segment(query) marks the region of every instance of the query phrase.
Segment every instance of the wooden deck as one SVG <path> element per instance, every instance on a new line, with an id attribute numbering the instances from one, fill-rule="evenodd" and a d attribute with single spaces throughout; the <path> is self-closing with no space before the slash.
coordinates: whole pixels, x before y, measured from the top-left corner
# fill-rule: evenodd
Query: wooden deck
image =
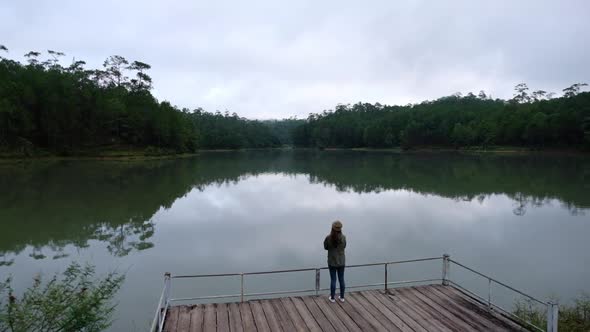
<path id="1" fill-rule="evenodd" d="M 484 305 L 452 286 L 429 285 L 391 289 L 387 293 L 383 290 L 373 290 L 347 293 L 345 302 L 330 303 L 326 295 L 253 300 L 242 303 L 224 303 L 171 307 L 165 319 L 164 331 L 329 331 L 406 331 L 410 332 L 429 331 L 528 331 L 522 326 L 498 313 L 488 311 Z"/>

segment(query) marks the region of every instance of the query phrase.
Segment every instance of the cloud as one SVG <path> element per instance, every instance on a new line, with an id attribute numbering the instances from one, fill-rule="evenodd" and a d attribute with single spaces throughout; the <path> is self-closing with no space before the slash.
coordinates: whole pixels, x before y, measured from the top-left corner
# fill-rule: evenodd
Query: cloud
<path id="1" fill-rule="evenodd" d="M 56 49 L 86 61 L 92 66 L 99 66 L 108 55 L 119 54 L 151 64 L 155 96 L 179 106 L 236 112 L 249 118 L 278 118 L 296 115 L 300 117 L 334 107 L 337 103 L 374 102 L 397 104 L 433 99 L 459 91 L 463 92 L 484 90 L 496 97 L 511 98 L 513 85 L 526 81 L 531 88 L 558 92 L 572 83 L 588 80 L 590 70 L 585 61 L 590 55 L 590 45 L 582 40 L 590 27 L 587 15 L 590 5 L 587 1 L 498 1 L 485 3 L 470 1 L 372 1 L 364 2 L 328 1 L 323 2 L 235 1 L 206 2 L 185 0 L 169 1 L 63 1 L 53 2 L 24 0 L 0 3 L 0 42 L 10 48 L 10 56 L 18 58 L 30 50 Z"/>

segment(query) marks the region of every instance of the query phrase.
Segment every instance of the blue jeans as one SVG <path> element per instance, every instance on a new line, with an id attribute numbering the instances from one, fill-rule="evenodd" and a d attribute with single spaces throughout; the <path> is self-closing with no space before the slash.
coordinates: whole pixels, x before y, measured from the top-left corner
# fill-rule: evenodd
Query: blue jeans
<path id="1" fill-rule="evenodd" d="M 338 281 L 340 286 L 340 297 L 344 299 L 345 285 L 344 276 L 344 272 L 345 266 L 340 266 L 342 267 L 329 267 L 330 277 L 330 295 L 333 300 L 335 296 L 336 282 L 336 276 L 338 277 Z"/>

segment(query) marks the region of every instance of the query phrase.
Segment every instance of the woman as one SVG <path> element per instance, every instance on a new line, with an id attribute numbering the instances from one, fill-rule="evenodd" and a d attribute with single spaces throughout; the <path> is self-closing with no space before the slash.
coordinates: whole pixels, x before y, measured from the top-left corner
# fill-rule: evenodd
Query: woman
<path id="1" fill-rule="evenodd" d="M 328 264 L 331 282 L 330 285 L 330 302 L 335 302 L 336 275 L 337 276 L 340 288 L 340 292 L 339 301 L 344 302 L 345 283 L 344 280 L 345 258 L 346 237 L 342 233 L 342 223 L 339 221 L 334 221 L 332 225 L 331 233 L 324 239 L 324 247 L 328 252 Z"/>

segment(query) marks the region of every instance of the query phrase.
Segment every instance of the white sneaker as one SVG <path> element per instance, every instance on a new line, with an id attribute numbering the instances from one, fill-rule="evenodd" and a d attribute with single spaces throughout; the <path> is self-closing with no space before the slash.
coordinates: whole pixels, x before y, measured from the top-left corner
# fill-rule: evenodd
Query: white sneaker
<path id="1" fill-rule="evenodd" d="M 345 302 L 345 299 L 344 298 L 339 296 L 338 298 L 340 302 Z"/>
<path id="2" fill-rule="evenodd" d="M 329 301 L 332 303 L 335 303 L 335 299 L 331 297 L 329 297 Z"/>

